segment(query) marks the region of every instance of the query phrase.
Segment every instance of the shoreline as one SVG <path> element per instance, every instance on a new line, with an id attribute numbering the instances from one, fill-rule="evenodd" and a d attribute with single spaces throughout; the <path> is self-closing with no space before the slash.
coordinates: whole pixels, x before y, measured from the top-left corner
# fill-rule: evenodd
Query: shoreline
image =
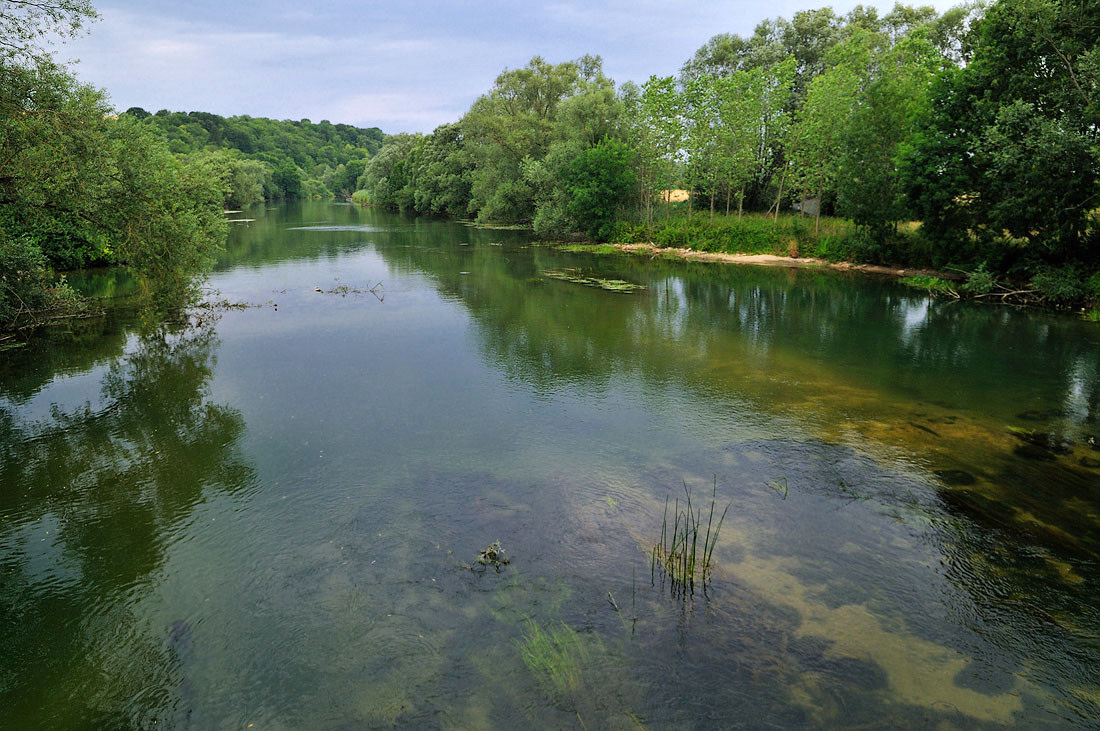
<path id="1" fill-rule="evenodd" d="M 947 280 L 958 280 L 963 278 L 960 274 L 922 268 L 898 268 L 879 265 L 859 264 L 844 261 L 836 262 L 810 257 L 793 257 L 770 254 L 734 254 L 714 252 L 704 252 L 688 248 L 658 247 L 650 243 L 620 244 L 612 243 L 604 245 L 613 247 L 626 253 L 660 255 L 671 255 L 684 260 L 774 267 L 830 269 L 840 271 L 853 271 L 882 276 L 889 276 L 898 278 L 917 275 L 932 276 Z"/>

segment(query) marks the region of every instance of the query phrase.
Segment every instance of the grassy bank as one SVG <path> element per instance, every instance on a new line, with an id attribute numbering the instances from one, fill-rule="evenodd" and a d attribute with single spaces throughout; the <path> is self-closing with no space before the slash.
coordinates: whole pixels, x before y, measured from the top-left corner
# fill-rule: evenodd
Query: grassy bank
<path id="1" fill-rule="evenodd" d="M 1053 264 L 1030 258 L 1026 249 L 1010 238 L 972 238 L 967 242 L 949 248 L 928 240 L 917 223 L 903 223 L 887 235 L 876 239 L 845 218 L 821 217 L 819 228 L 814 218 L 783 213 L 777 217 L 765 214 L 716 215 L 712 218 L 705 212 L 689 217 L 681 210 L 651 224 L 619 222 L 610 241 L 618 245 L 651 244 L 660 249 L 735 256 L 765 255 L 816 259 L 828 263 L 840 263 L 905 276 L 915 269 L 923 273 L 903 279 L 907 284 L 944 296 L 1082 310 L 1089 319 L 1100 320 L 1100 273 L 1092 264 L 1070 261 Z"/>

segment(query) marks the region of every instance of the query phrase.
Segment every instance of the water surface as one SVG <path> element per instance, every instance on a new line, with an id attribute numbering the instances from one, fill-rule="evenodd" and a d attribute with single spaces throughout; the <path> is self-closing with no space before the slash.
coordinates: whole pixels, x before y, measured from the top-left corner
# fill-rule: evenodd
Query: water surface
<path id="1" fill-rule="evenodd" d="M 1100 451 L 1100 328 L 1065 315 L 934 300 L 889 281 L 841 274 L 571 254 L 529 244 L 526 234 L 332 204 L 308 203 L 252 209 L 241 215 L 210 284 L 215 307 L 189 325 L 153 327 L 127 304 L 127 281 L 101 272 L 77 284 L 111 294 L 107 315 L 42 332 L 24 347 L 0 352 L 0 709 L 11 727 L 354 728 L 398 725 L 455 728 L 818 727 L 1100 726 Z M 697 501 L 730 503 L 708 592 L 678 597 L 649 563 L 668 497 L 683 496 L 686 485 Z M 555 678 L 524 661 L 535 630 L 558 639 Z M 512 559 L 500 572 L 464 568 L 495 539 Z M 645 288 L 621 293 L 560 279 L 562 270 L 577 277 L 627 281 Z"/>

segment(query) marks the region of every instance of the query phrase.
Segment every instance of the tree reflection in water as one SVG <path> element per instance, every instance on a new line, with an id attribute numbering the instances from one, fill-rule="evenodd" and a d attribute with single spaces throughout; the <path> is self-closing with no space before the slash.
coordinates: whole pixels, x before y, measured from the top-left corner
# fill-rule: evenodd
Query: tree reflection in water
<path id="1" fill-rule="evenodd" d="M 27 384 L 0 392 L 0 579 L 0 701 L 8 720 L 66 726 L 72 720 L 128 725 L 155 721 L 179 703 L 189 684 L 181 675 L 181 653 L 171 641 L 182 632 L 151 625 L 134 611 L 142 596 L 151 594 L 172 543 L 180 539 L 196 506 L 214 495 L 239 492 L 255 481 L 254 471 L 235 448 L 246 428 L 240 412 L 212 402 L 209 389 L 218 342 L 212 326 L 185 326 L 143 335 L 110 339 L 117 349 L 98 384 L 98 394 L 88 392 L 83 406 L 66 409 L 52 400 L 56 376 L 106 360 L 102 353 L 90 364 L 78 341 L 46 361 L 55 367 L 50 374 L 38 373 L 38 397 L 52 401 L 48 417 L 25 422 L 11 403 L 28 399 Z M 131 708 L 112 702 L 124 688 Z M 58 689 L 68 691 L 60 703 Z"/>

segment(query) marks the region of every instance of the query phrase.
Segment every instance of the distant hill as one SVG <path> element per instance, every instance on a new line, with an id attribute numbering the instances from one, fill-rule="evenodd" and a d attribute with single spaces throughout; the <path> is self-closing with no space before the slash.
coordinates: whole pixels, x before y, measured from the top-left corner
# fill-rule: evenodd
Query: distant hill
<path id="1" fill-rule="evenodd" d="M 163 134 L 172 152 L 178 155 L 227 151 L 234 157 L 262 161 L 274 175 L 274 187 L 270 180 L 264 183 L 265 197 L 323 196 L 350 193 L 368 158 L 380 149 L 386 135 L 378 128 L 360 128 L 345 124 L 334 124 L 326 120 L 315 123 L 307 119 L 295 121 L 246 116 L 223 117 L 209 112 L 172 112 L 165 110 L 151 113 L 139 107 L 130 107 L 125 114 L 145 121 Z M 288 175 L 301 182 L 279 183 Z"/>

